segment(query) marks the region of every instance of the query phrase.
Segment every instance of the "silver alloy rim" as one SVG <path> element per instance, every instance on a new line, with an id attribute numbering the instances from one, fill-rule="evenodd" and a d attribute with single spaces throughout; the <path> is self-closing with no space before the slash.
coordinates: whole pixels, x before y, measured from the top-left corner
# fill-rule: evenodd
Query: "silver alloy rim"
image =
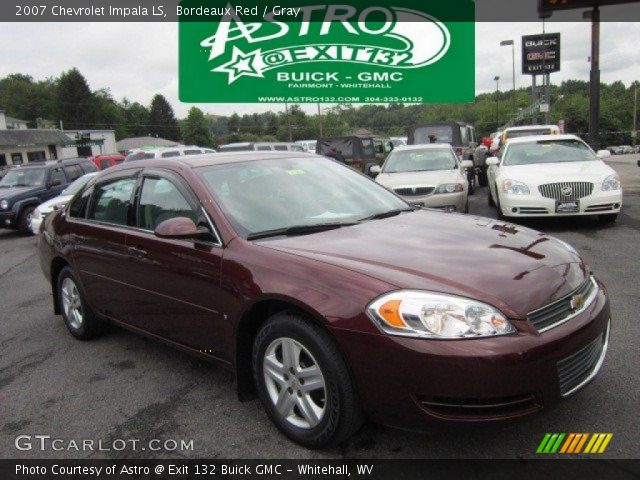
<path id="1" fill-rule="evenodd" d="M 273 341 L 266 350 L 263 359 L 263 373 L 266 386 L 269 396 L 279 415 L 291 425 L 305 429 L 312 429 L 321 422 L 326 410 L 327 397 L 324 377 L 318 363 L 308 349 L 294 339 L 283 337 Z"/>
<path id="2" fill-rule="evenodd" d="M 82 303 L 78 289 L 74 281 L 67 276 L 63 281 L 61 289 L 63 309 L 67 320 L 70 326 L 74 329 L 78 329 L 82 325 L 83 319 Z"/>

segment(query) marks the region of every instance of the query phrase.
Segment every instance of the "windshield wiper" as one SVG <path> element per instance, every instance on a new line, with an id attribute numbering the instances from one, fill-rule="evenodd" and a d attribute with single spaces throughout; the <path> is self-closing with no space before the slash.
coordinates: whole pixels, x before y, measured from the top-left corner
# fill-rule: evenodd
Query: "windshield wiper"
<path id="1" fill-rule="evenodd" d="M 388 211 L 382 212 L 377 213 L 367 217 L 361 218 L 358 222 L 363 222 L 367 221 L 372 220 L 382 219 L 391 217 L 396 216 L 404 212 L 410 212 L 416 210 L 413 208 L 406 208 L 402 209 L 396 209 Z"/>
<path id="2" fill-rule="evenodd" d="M 352 222 L 343 222 L 341 223 L 325 223 L 305 225 L 299 225 L 264 231 L 252 233 L 247 236 L 247 240 L 252 240 L 277 236 L 290 236 L 301 235 L 335 229 L 343 227 L 356 225 L 358 223 Z"/>

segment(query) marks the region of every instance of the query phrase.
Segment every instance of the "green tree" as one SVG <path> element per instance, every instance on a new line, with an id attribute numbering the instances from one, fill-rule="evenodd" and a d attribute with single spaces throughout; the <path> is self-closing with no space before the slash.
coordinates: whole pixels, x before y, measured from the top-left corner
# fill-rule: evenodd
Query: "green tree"
<path id="1" fill-rule="evenodd" d="M 189 111 L 187 116 L 182 125 L 181 131 L 183 143 L 187 145 L 196 145 L 205 147 L 214 145 L 209 125 L 202 111 L 196 107 L 192 107 Z"/>
<path id="2" fill-rule="evenodd" d="M 149 117 L 149 132 L 151 135 L 175 141 L 179 141 L 180 133 L 177 121 L 175 117 L 174 112 L 171 106 L 164 96 L 160 94 L 156 94 L 152 99 Z"/>
<path id="3" fill-rule="evenodd" d="M 96 127 L 98 106 L 95 97 L 83 75 L 75 68 L 61 74 L 57 84 L 56 94 L 57 114 L 57 119 L 62 121 L 65 129 L 88 129 Z"/>
<path id="4" fill-rule="evenodd" d="M 133 137 L 148 136 L 150 133 L 149 126 L 150 120 L 149 122 L 150 113 L 148 108 L 137 102 L 131 103 L 125 98 L 122 103 L 125 115 L 126 129 Z"/>

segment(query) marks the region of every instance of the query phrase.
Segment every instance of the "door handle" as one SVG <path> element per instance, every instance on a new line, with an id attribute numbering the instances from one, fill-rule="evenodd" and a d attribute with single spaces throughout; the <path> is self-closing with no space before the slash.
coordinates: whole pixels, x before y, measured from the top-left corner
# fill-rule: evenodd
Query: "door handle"
<path id="1" fill-rule="evenodd" d="M 127 251 L 132 255 L 134 255 L 138 257 L 142 257 L 146 256 L 148 252 L 143 248 L 141 247 L 135 247 L 131 246 L 127 248 Z"/>

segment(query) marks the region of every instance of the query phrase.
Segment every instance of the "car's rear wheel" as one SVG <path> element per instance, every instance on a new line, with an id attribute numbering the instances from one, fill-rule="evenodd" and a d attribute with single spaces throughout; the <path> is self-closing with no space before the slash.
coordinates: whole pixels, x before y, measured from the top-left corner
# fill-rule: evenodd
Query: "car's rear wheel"
<path id="1" fill-rule="evenodd" d="M 30 228 L 31 221 L 35 207 L 29 206 L 24 208 L 23 212 L 22 212 L 19 220 L 18 227 L 20 233 L 24 234 L 29 235 L 33 233 Z"/>
<path id="2" fill-rule="evenodd" d="M 362 414 L 348 367 L 333 340 L 325 331 L 299 315 L 285 312 L 277 314 L 271 318 L 261 327 L 254 342 L 252 363 L 254 378 L 261 401 L 271 419 L 284 434 L 298 443 L 310 448 L 320 448 L 339 444 L 353 434 L 362 424 Z"/>
<path id="3" fill-rule="evenodd" d="M 616 213 L 617 214 L 613 214 L 599 215 L 598 219 L 601 223 L 610 224 L 608 223 L 613 223 L 617 220 L 618 214 Z"/>
<path id="4" fill-rule="evenodd" d="M 102 333 L 104 325 L 101 321 L 97 319 L 88 305 L 79 283 L 70 267 L 64 267 L 60 273 L 57 281 L 59 303 L 62 315 L 66 325 L 71 334 L 77 338 L 83 340 L 87 340 L 93 338 Z"/>

